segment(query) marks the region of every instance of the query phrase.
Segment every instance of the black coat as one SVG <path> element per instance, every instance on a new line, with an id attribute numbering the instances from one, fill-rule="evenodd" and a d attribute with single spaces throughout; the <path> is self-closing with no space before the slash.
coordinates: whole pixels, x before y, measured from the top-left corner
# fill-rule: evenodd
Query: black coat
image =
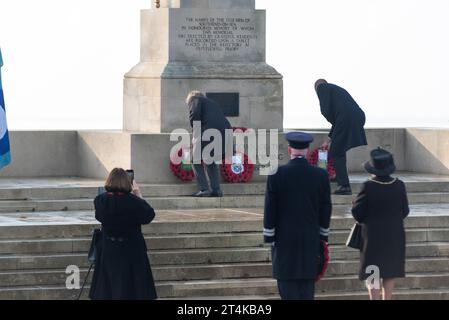
<path id="1" fill-rule="evenodd" d="M 366 119 L 363 111 L 356 102 L 346 90 L 333 84 L 322 84 L 317 87 L 317 92 L 320 102 L 321 113 L 332 126 L 329 136 L 332 141 L 330 149 L 330 154 L 336 156 L 341 156 L 349 150 L 358 146 L 367 145 L 367 141 L 364 129 Z"/>
<path id="2" fill-rule="evenodd" d="M 353 217 L 362 225 L 362 235 L 363 243 L 361 252 L 359 276 L 361 280 L 365 280 L 370 274 L 366 274 L 366 267 L 373 265 L 379 267 L 381 279 L 405 277 L 405 251 L 406 243 L 404 226 L 403 221 L 409 214 L 408 202 L 405 185 L 402 181 L 388 177 L 384 178 L 377 177 L 364 183 L 361 191 L 355 201 L 352 210 Z"/>
<path id="3" fill-rule="evenodd" d="M 193 129 L 193 121 L 201 121 L 201 135 L 208 129 L 216 129 L 220 132 L 222 139 L 222 150 L 221 154 L 217 154 L 217 160 L 221 160 L 226 151 L 226 147 L 225 130 L 232 128 L 229 122 L 226 118 L 221 107 L 214 101 L 205 97 L 193 97 L 189 106 L 189 114 L 190 124 Z M 201 147 L 201 150 L 214 140 L 209 141 L 202 141 L 197 143 L 193 148 Z M 227 142 L 232 144 L 232 140 Z M 212 152 L 212 156 L 216 155 Z"/>
<path id="4" fill-rule="evenodd" d="M 273 277 L 279 280 L 313 279 L 317 277 L 320 235 L 327 239 L 332 209 L 329 178 L 326 171 L 308 164 L 307 160 L 303 158 L 296 158 L 285 165 L 279 167 L 277 173 L 268 177 L 265 200 L 264 223 L 264 237 L 266 243 L 275 242 L 272 253 L 273 263 Z"/>
<path id="5" fill-rule="evenodd" d="M 154 282 L 147 253 L 147 248 L 141 230 L 141 225 L 150 223 L 156 217 L 153 209 L 146 201 L 131 194 L 121 194 L 103 193 L 95 198 L 95 217 L 102 225 L 102 236 L 98 260 L 95 265 L 94 273 L 90 293 L 90 299 L 111 300 L 130 300 L 153 299 L 157 298 Z M 110 239 L 115 238 L 116 242 Z"/>

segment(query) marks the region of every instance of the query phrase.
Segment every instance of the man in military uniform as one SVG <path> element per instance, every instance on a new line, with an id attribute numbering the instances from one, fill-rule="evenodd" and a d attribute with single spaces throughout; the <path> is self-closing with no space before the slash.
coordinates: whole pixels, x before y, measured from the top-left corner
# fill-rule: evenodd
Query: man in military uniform
<path id="1" fill-rule="evenodd" d="M 316 80 L 315 87 L 320 103 L 321 114 L 333 125 L 327 138 L 321 147 L 328 147 L 330 144 L 329 153 L 334 161 L 334 165 L 336 173 L 336 179 L 339 187 L 334 193 L 338 195 L 351 195 L 352 192 L 347 171 L 346 158 L 346 152 L 351 149 L 360 146 L 367 145 L 367 141 L 364 129 L 366 119 L 363 111 L 349 93 L 344 89 L 336 85 L 328 83 L 325 79 Z"/>
<path id="2" fill-rule="evenodd" d="M 277 280 L 279 292 L 282 299 L 307 300 L 314 300 L 315 280 L 319 272 L 318 265 L 320 246 L 320 239 L 327 242 L 332 209 L 329 177 L 325 170 L 309 165 L 306 159 L 309 145 L 314 139 L 310 134 L 298 132 L 291 132 L 286 135 L 289 146 L 289 154 L 291 158 L 288 164 L 279 167 L 276 173 L 268 177 L 265 199 L 264 220 L 264 242 L 272 244 L 273 276 Z"/>

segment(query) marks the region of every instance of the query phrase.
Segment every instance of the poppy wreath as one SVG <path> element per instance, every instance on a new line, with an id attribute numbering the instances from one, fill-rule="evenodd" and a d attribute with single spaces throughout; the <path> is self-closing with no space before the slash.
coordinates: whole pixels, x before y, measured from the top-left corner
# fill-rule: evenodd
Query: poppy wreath
<path id="1" fill-rule="evenodd" d="M 230 163 L 225 163 L 224 159 L 220 169 L 222 177 L 224 178 L 224 180 L 230 183 L 246 183 L 250 182 L 253 176 L 254 170 L 254 164 L 250 163 L 249 158 L 246 154 L 242 154 L 243 157 L 241 165 L 237 165 Z M 237 130 L 244 132 L 248 131 L 248 128 L 238 127 L 232 127 L 234 132 Z"/>
<path id="2" fill-rule="evenodd" d="M 326 147 L 325 149 L 321 148 L 315 148 L 310 154 L 307 159 L 310 164 L 314 166 L 317 166 L 318 162 L 318 154 L 319 150 L 324 150 L 328 151 L 328 149 Z M 335 168 L 334 167 L 334 163 L 333 159 L 329 156 L 328 155 L 327 170 L 328 174 L 330 179 L 334 179 L 336 176 Z"/>
<path id="3" fill-rule="evenodd" d="M 330 258 L 329 255 L 329 249 L 328 244 L 325 240 L 320 240 L 320 254 L 318 259 L 319 261 L 318 270 L 318 274 L 315 280 L 317 282 L 321 280 L 324 276 L 327 270 L 329 263 Z"/>
<path id="4" fill-rule="evenodd" d="M 170 168 L 173 174 L 179 179 L 184 182 L 189 182 L 193 180 L 194 178 L 194 173 L 192 164 L 186 164 L 181 161 L 181 163 L 177 164 L 173 163 L 173 162 L 170 158 Z M 178 150 L 178 155 L 182 160 L 183 156 L 183 150 L 182 148 Z"/>

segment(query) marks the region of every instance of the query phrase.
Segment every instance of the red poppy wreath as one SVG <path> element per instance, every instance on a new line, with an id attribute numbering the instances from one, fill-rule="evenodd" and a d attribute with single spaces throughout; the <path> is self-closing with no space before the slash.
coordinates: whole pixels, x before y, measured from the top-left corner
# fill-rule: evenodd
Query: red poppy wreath
<path id="1" fill-rule="evenodd" d="M 327 151 L 329 150 L 326 147 L 325 149 L 321 148 L 315 148 L 310 154 L 307 159 L 310 164 L 314 166 L 318 166 L 318 162 L 319 152 L 320 150 Z M 332 158 L 328 155 L 327 164 L 327 171 L 330 179 L 334 179 L 336 175 L 334 166 L 334 162 Z"/>
<path id="2" fill-rule="evenodd" d="M 177 153 L 180 158 L 182 159 L 180 163 L 176 165 L 170 158 L 170 168 L 173 174 L 179 179 L 184 182 L 189 182 L 193 180 L 194 178 L 194 173 L 192 164 L 188 161 L 186 161 L 186 155 L 181 147 Z"/>
<path id="3" fill-rule="evenodd" d="M 246 183 L 250 182 L 253 176 L 254 170 L 254 164 L 250 163 L 249 158 L 246 154 L 240 153 L 236 153 L 232 158 L 231 163 L 226 163 L 224 159 L 221 168 L 221 173 L 224 180 L 230 183 Z M 249 129 L 241 127 L 233 127 L 234 132 L 237 131 L 245 132 Z"/>

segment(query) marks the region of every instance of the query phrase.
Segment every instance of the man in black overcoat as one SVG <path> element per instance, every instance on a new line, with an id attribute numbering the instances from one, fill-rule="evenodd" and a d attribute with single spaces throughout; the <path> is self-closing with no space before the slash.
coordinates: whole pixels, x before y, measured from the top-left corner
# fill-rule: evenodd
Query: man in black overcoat
<path id="1" fill-rule="evenodd" d="M 336 179 L 339 187 L 334 193 L 341 195 L 348 195 L 352 194 L 346 164 L 346 152 L 351 149 L 360 146 L 367 145 L 367 141 L 364 129 L 366 119 L 365 114 L 356 102 L 346 90 L 336 85 L 328 83 L 326 80 L 320 79 L 315 83 L 315 87 L 320 103 L 321 113 L 332 125 L 328 138 L 322 145 L 322 147 L 328 147 L 330 143 L 329 155 L 333 158 L 336 175 Z"/>
<path id="2" fill-rule="evenodd" d="M 189 108 L 189 118 L 191 127 L 194 128 L 194 122 L 201 124 L 201 132 L 196 133 L 194 129 L 192 142 L 193 146 L 194 161 L 193 168 L 197 181 L 199 191 L 192 196 L 201 197 L 221 197 L 222 193 L 220 186 L 219 168 L 217 163 L 223 159 L 226 151 L 226 136 L 225 131 L 232 128 L 229 122 L 226 118 L 222 109 L 216 102 L 207 98 L 201 91 L 191 91 L 187 97 L 186 102 Z M 214 150 L 205 159 L 202 154 L 204 148 L 213 142 L 213 138 L 209 141 L 203 141 L 203 133 L 209 129 L 215 129 L 220 133 L 221 139 L 221 150 Z M 204 167 L 205 165 L 211 186 L 210 192 Z M 195 154 L 200 154 L 202 159 L 195 159 Z M 205 163 L 195 163 L 195 160 L 201 160 Z"/>
<path id="3" fill-rule="evenodd" d="M 306 159 L 309 145 L 313 138 L 309 133 L 292 132 L 285 135 L 289 145 L 290 162 L 284 166 L 280 166 L 275 174 L 268 177 L 265 199 L 264 218 L 264 242 L 272 244 L 273 277 L 277 279 L 279 292 L 282 299 L 307 300 L 314 300 L 315 280 L 319 272 L 318 259 L 320 248 L 320 239 L 327 242 L 332 209 L 329 177 L 325 170 L 310 165 Z"/>

